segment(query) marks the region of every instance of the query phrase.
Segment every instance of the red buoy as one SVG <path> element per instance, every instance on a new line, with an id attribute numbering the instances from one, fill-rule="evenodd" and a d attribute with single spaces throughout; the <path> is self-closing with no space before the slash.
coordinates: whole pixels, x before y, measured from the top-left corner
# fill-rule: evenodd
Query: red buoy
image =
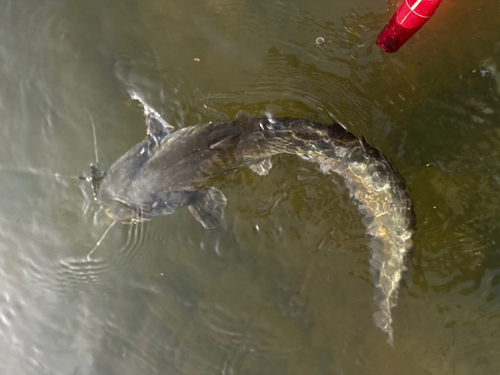
<path id="1" fill-rule="evenodd" d="M 397 11 L 379 35 L 376 43 L 386 52 L 395 52 L 423 26 L 432 15 L 441 2 L 441 0 L 404 0 L 403 4 L 399 7 Z"/>

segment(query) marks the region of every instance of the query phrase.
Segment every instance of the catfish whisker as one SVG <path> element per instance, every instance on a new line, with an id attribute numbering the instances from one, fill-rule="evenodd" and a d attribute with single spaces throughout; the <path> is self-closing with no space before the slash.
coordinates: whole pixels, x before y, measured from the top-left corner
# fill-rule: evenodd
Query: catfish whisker
<path id="1" fill-rule="evenodd" d="M 86 110 L 89 115 L 91 121 L 93 133 L 94 147 L 95 155 L 95 159 L 97 166 L 99 163 L 98 155 L 97 140 L 96 131 L 95 126 L 92 115 L 88 109 L 86 109 Z"/>
<path id="2" fill-rule="evenodd" d="M 29 174 L 46 177 L 66 178 L 68 179 L 79 180 L 83 179 L 81 177 L 66 175 L 58 173 L 51 172 L 47 172 L 35 170 L 31 168 L 25 169 L 16 169 L 12 168 L 0 167 L 0 172 L 9 173 L 14 173 Z"/>
<path id="3" fill-rule="evenodd" d="M 116 220 L 112 222 L 108 227 L 95 246 L 87 256 L 87 260 L 89 261 L 91 260 L 90 257 L 92 254 L 94 252 L 104 239 L 113 226 L 117 223 L 117 220 Z"/>

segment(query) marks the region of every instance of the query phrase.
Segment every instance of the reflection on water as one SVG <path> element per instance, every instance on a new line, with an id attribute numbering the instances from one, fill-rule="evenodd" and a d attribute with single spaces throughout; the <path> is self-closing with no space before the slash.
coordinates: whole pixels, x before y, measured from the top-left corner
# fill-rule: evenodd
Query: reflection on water
<path id="1" fill-rule="evenodd" d="M 0 4 L 0 109 L 3 117 L 0 129 L 0 332 L 0 373 L 5 374 L 353 374 L 490 374 L 499 368 L 500 203 L 500 144 L 499 119 L 500 46 L 499 4 L 483 0 L 463 4 L 443 3 L 437 15 L 397 54 L 385 55 L 373 44 L 377 34 L 391 15 L 395 3 L 385 0 L 268 2 L 236 0 L 184 1 L 11 1 Z M 277 157 L 270 175 L 263 178 L 245 169 L 215 181 L 229 199 L 223 226 L 207 231 L 185 211 L 136 226 L 115 225 L 90 261 L 85 258 L 109 224 L 109 219 L 94 202 L 90 185 L 77 177 L 89 174 L 88 166 L 94 157 L 89 111 L 96 124 L 101 163 L 104 167 L 146 136 L 142 111 L 127 93 L 134 91 L 176 128 L 240 114 L 303 117 L 328 123 L 335 119 L 382 150 L 406 178 L 415 206 L 418 226 L 415 251 L 394 316 L 395 348 L 391 348 L 373 324 L 373 287 L 368 268 L 367 240 L 360 216 L 340 179 L 335 184 L 311 165 L 290 156 Z"/>

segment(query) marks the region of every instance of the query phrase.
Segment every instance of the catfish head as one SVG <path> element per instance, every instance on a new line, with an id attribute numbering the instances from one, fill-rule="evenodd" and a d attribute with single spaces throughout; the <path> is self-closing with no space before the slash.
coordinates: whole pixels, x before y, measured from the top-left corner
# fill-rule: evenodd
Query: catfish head
<path id="1" fill-rule="evenodd" d="M 150 113 L 147 118 L 148 139 L 133 147 L 122 156 L 100 177 L 93 178 L 97 183 L 94 190 L 96 199 L 106 212 L 113 220 L 128 224 L 150 220 L 155 217 L 169 215 L 180 207 L 187 206 L 196 219 L 206 228 L 216 227 L 222 220 L 226 199 L 218 189 L 212 187 L 200 190 L 194 189 L 188 184 L 181 186 L 168 183 L 176 178 L 167 179 L 159 177 L 163 170 L 173 174 L 177 168 L 168 168 L 177 162 L 175 157 L 162 158 L 163 167 L 161 171 L 152 168 L 153 160 L 158 159 L 158 154 L 164 154 L 168 152 L 168 141 L 173 128 L 158 116 Z"/>

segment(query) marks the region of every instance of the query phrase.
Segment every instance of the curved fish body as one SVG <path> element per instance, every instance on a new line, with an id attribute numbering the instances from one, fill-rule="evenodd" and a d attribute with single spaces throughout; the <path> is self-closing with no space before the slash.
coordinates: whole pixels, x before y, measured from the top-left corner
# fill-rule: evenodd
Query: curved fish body
<path id="1" fill-rule="evenodd" d="M 296 118 L 241 118 L 233 120 L 224 120 L 185 128 L 171 133 L 169 128 L 157 118 L 149 117 L 148 122 L 149 139 L 135 146 L 113 164 L 102 179 L 97 194 L 97 199 L 111 217 L 121 222 L 136 222 L 170 214 L 180 207 L 187 206 L 198 221 L 208 228 L 217 226 L 222 219 L 226 200 L 221 191 L 210 186 L 213 178 L 247 166 L 260 175 L 267 174 L 271 166 L 270 157 L 277 154 L 294 154 L 317 165 L 325 175 L 336 174 L 342 176 L 351 196 L 364 216 L 363 220 L 369 236 L 370 261 L 375 287 L 375 299 L 379 309 L 374 316 L 375 324 L 388 334 L 388 340 L 392 345 L 392 309 L 396 305 L 401 278 L 405 269 L 405 260 L 413 245 L 414 217 L 410 201 L 402 178 L 386 159 L 376 150 L 354 136 L 338 124 L 327 125 Z"/>

